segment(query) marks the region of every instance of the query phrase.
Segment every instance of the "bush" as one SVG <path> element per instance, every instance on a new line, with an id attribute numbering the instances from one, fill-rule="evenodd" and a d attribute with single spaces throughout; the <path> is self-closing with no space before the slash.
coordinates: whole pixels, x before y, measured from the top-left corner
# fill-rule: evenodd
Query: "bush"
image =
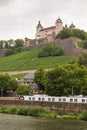
<path id="1" fill-rule="evenodd" d="M 13 107 L 9 108 L 9 113 L 12 114 L 16 114 L 17 112 L 17 108 L 16 107 Z"/>
<path id="2" fill-rule="evenodd" d="M 47 47 L 43 48 L 41 52 L 39 52 L 38 56 L 39 58 L 51 56 L 59 56 L 64 54 L 63 50 L 59 47 L 55 45 L 55 43 L 48 45 Z"/>
<path id="3" fill-rule="evenodd" d="M 82 120 L 87 121 L 87 111 L 83 111 L 78 117 L 78 119 Z"/>
<path id="4" fill-rule="evenodd" d="M 27 85 L 20 83 L 18 86 L 17 90 L 16 90 L 18 95 L 28 95 L 29 93 L 30 88 L 29 85 Z"/>
<path id="5" fill-rule="evenodd" d="M 19 109 L 18 107 L 17 114 L 20 115 L 27 115 L 28 111 L 29 108 L 25 107 L 20 107 Z"/>
<path id="6" fill-rule="evenodd" d="M 87 40 L 87 32 L 84 31 L 79 29 L 75 29 L 65 28 L 61 31 L 59 32 L 61 33 L 57 33 L 59 34 L 55 37 L 58 38 L 65 39 L 71 37 L 75 37 L 79 38 L 83 40 Z"/>
<path id="7" fill-rule="evenodd" d="M 0 109 L 0 113 L 9 113 L 9 109 L 4 107 L 1 107 Z"/>

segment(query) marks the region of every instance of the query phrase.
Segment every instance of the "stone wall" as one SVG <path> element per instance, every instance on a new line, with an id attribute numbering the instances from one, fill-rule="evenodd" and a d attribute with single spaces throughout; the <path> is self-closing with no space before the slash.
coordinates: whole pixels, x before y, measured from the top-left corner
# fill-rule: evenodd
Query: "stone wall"
<path id="1" fill-rule="evenodd" d="M 38 101 L 40 102 L 36 101 L 27 101 L 15 99 L 14 101 L 14 99 L 12 100 L 0 99 L 0 106 L 7 106 L 11 105 L 15 106 L 13 105 L 20 106 L 41 106 L 45 108 L 57 111 L 59 114 L 67 114 L 71 112 L 76 113 L 74 114 L 78 114 L 84 110 L 87 110 L 87 104 L 85 103 L 69 103 L 55 102 L 50 102 L 42 101 L 44 102 Z"/>

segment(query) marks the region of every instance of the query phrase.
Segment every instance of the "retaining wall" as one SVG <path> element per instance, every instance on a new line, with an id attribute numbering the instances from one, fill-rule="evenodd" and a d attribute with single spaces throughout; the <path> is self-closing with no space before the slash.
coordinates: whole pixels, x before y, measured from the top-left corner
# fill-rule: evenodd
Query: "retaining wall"
<path id="1" fill-rule="evenodd" d="M 17 100 L 5 100 L 1 99 L 0 102 L 0 106 L 10 106 L 8 105 L 15 106 L 13 105 L 18 106 L 41 106 L 45 108 L 57 111 L 59 114 L 66 114 L 72 112 L 76 114 L 78 114 L 82 112 L 83 110 L 87 110 L 87 104 L 85 103 L 68 103 L 64 102 L 66 103 L 60 102 L 53 102 L 39 101 L 31 101 Z"/>

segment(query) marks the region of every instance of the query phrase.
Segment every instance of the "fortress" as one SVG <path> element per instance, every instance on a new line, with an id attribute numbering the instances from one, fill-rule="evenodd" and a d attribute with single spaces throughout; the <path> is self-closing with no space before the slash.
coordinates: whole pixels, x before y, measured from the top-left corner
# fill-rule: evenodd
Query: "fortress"
<path id="1" fill-rule="evenodd" d="M 63 28 L 69 28 L 74 29 L 75 27 L 76 26 L 72 23 L 69 27 L 67 27 L 67 23 L 64 27 L 63 24 L 63 23 L 61 19 L 59 17 L 56 21 L 54 26 L 47 27 L 45 28 L 42 26 L 40 20 L 38 23 L 36 27 L 36 35 L 35 39 L 33 39 L 25 38 L 25 47 L 27 47 L 37 45 L 49 43 L 54 41 L 56 37 L 56 36 Z"/>
<path id="2" fill-rule="evenodd" d="M 37 27 L 36 28 L 36 39 L 46 38 L 46 37 L 54 35 L 55 36 L 64 28 L 63 25 L 63 23 L 61 19 L 59 18 L 58 18 L 55 23 L 55 26 L 47 27 L 48 28 L 43 28 L 43 27 L 40 22 L 39 20 Z M 68 27 L 72 28 L 75 28 L 75 25 L 73 23 Z M 67 27 L 67 25 L 64 26 Z"/>

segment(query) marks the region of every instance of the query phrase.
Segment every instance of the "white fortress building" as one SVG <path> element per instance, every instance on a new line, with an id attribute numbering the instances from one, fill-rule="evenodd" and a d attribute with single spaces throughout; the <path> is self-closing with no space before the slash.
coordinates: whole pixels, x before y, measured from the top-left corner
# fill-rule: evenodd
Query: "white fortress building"
<path id="1" fill-rule="evenodd" d="M 26 37 L 25 40 L 24 46 L 26 47 L 33 46 L 34 47 L 36 45 L 46 44 L 49 43 L 54 42 L 55 39 L 57 34 L 62 30 L 64 29 L 62 28 L 67 28 L 67 23 L 64 27 L 63 24 L 63 23 L 61 19 L 59 18 L 58 18 L 55 23 L 54 26 L 47 27 L 45 28 L 42 26 L 40 20 L 38 23 L 36 27 L 36 30 L 35 39 L 30 39 Z M 75 27 L 76 26 L 72 23 L 68 28 L 74 29 Z"/>
<path id="2" fill-rule="evenodd" d="M 39 21 L 37 26 L 36 29 L 36 39 L 46 38 L 50 36 L 54 36 L 52 35 L 56 36 L 64 27 L 63 28 L 63 23 L 61 19 L 59 17 L 56 21 L 54 26 L 49 27 L 45 28 L 42 26 L 40 21 Z M 71 29 L 75 28 L 75 26 L 73 23 L 68 27 L 71 28 L 73 28 Z M 64 26 L 67 27 L 67 25 Z"/>

